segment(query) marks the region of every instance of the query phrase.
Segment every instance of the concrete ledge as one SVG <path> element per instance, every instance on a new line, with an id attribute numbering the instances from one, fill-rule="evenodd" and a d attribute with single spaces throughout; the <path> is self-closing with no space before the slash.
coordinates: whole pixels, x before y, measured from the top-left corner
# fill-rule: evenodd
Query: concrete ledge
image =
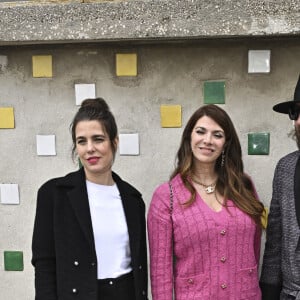
<path id="1" fill-rule="evenodd" d="M 138 41 L 195 39 L 241 37 L 288 36 L 300 36 L 300 0 L 226 0 L 222 1 L 218 0 L 154 1 L 132 1 L 122 1 L 118 2 L 86 3 L 63 3 L 20 5 L 0 5 L 0 12 L 1 16 L 0 23 L 0 45 L 32 44 L 43 43 L 104 42 L 113 41 Z"/>

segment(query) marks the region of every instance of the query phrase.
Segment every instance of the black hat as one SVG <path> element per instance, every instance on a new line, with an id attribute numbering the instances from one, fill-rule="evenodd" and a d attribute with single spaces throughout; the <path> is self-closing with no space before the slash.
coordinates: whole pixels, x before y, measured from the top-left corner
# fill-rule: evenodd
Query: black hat
<path id="1" fill-rule="evenodd" d="M 294 95 L 294 99 L 291 101 L 284 102 L 277 104 L 274 107 L 273 105 L 273 110 L 277 112 L 287 114 L 289 113 L 289 109 L 294 106 L 294 105 L 298 103 L 300 104 L 300 75 L 295 89 Z"/>

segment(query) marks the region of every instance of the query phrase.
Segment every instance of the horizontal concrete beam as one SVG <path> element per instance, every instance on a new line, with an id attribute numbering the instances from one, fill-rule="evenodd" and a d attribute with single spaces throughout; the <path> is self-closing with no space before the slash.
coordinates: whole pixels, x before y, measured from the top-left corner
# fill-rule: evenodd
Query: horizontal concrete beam
<path id="1" fill-rule="evenodd" d="M 27 3 L 33 1 L 20 1 L 25 5 L 10 5 L 1 2 L 0 9 L 0 45 L 55 43 L 131 41 L 171 40 L 240 37 L 289 36 L 300 36 L 300 0 L 189 0 L 171 1 L 153 0 L 133 1 L 107 1 L 98 3 L 89 3 L 67 2 L 47 4 Z"/>

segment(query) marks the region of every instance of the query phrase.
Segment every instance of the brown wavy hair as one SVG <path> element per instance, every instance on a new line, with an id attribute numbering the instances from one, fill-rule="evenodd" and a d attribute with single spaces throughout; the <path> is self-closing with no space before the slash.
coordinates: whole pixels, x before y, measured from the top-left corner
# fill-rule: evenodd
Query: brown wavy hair
<path id="1" fill-rule="evenodd" d="M 225 199 L 225 206 L 227 199 L 231 199 L 239 209 L 247 214 L 260 226 L 262 226 L 261 220 L 264 210 L 264 206 L 257 198 L 255 190 L 251 180 L 244 172 L 241 147 L 238 136 L 229 115 L 221 108 L 212 104 L 202 106 L 196 110 L 189 120 L 183 131 L 181 142 L 176 158 L 176 167 L 171 176 L 171 179 L 180 174 L 184 184 L 191 194 L 191 197 L 185 203 L 186 207 L 190 205 L 195 201 L 196 191 L 190 180 L 192 173 L 194 160 L 191 145 L 191 134 L 197 122 L 201 117 L 206 116 L 214 120 L 223 130 L 225 135 L 224 156 L 224 165 L 221 166 L 222 155 L 218 156 L 215 166 L 215 170 L 218 176 L 218 179 L 216 187 L 219 193 L 223 195 Z"/>

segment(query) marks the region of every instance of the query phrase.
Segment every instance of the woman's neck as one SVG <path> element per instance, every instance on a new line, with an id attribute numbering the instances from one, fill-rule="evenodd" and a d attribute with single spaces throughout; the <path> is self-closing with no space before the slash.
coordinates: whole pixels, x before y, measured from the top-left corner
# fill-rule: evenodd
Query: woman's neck
<path id="1" fill-rule="evenodd" d="M 199 165 L 195 167 L 194 168 L 192 171 L 192 178 L 193 178 L 203 183 L 204 184 L 210 184 L 216 182 L 218 177 L 216 172 L 215 171 L 214 166 L 210 165 L 203 165 L 199 166 Z"/>
<path id="2" fill-rule="evenodd" d="M 90 182 L 101 185 L 106 185 L 110 186 L 114 184 L 114 181 L 112 177 L 112 172 L 107 172 L 102 174 L 96 173 L 95 174 L 90 172 L 89 173 L 85 172 L 86 176 L 86 180 L 90 181 Z"/>

